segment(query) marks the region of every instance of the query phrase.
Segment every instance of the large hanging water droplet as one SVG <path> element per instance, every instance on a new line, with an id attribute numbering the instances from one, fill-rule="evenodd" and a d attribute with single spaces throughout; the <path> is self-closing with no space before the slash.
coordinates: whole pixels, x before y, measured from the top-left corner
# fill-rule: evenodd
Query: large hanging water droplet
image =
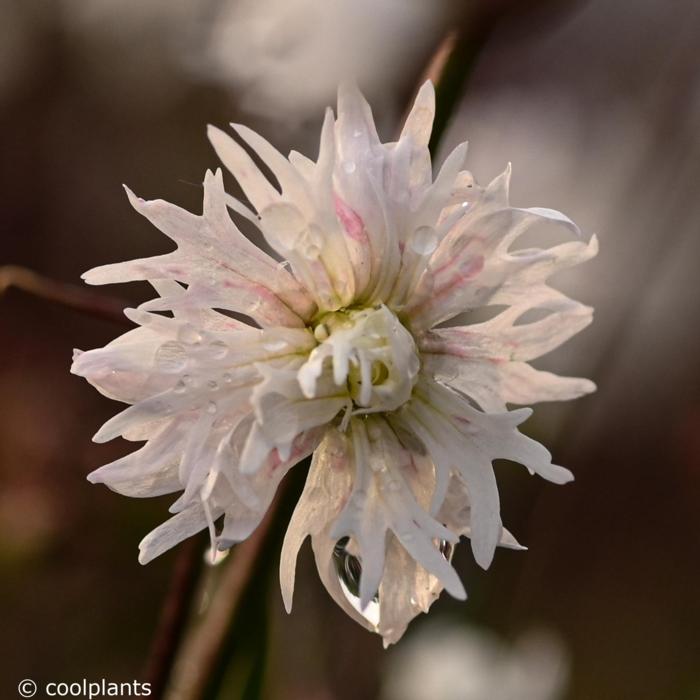
<path id="1" fill-rule="evenodd" d="M 187 361 L 187 352 L 184 346 L 180 342 L 174 341 L 169 341 L 164 343 L 156 350 L 155 357 L 155 363 L 160 370 L 166 372 L 178 372 L 183 369 Z"/>
<path id="2" fill-rule="evenodd" d="M 347 550 L 347 545 L 349 541 L 349 537 L 343 537 L 338 541 L 334 547 L 333 554 L 334 563 L 340 580 L 344 583 L 350 593 L 359 597 L 359 587 L 362 570 L 361 564 L 358 558 L 350 554 Z"/>
<path id="3" fill-rule="evenodd" d="M 451 561 L 454 549 L 452 543 L 445 540 L 439 540 L 438 547 L 440 552 L 447 561 Z"/>
<path id="4" fill-rule="evenodd" d="M 335 544 L 332 555 L 334 564 L 343 593 L 354 608 L 373 625 L 378 625 L 380 612 L 378 592 L 363 610 L 360 604 L 359 590 L 362 571 L 361 561 L 349 552 L 347 548 L 349 537 L 343 537 Z"/>
<path id="5" fill-rule="evenodd" d="M 438 237 L 435 229 L 429 226 L 421 226 L 414 231 L 410 239 L 410 248 L 419 255 L 428 255 L 434 252 L 438 243 Z"/>

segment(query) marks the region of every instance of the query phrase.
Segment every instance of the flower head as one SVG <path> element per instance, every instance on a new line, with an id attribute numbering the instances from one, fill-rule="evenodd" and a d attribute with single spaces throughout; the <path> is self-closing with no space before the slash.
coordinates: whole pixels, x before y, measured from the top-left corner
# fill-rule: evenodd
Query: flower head
<path id="1" fill-rule="evenodd" d="M 246 126 L 233 125 L 243 145 L 218 129 L 209 129 L 213 146 L 244 192 L 247 204 L 225 193 L 221 170 L 205 174 L 203 215 L 192 214 L 162 200 L 145 201 L 128 192 L 132 205 L 178 245 L 170 254 L 96 268 L 84 276 L 91 285 L 148 279 L 158 295 L 125 314 L 138 326 L 101 349 L 76 354 L 73 369 L 109 397 L 131 404 L 96 433 L 98 443 L 120 436 L 146 443 L 133 453 L 93 472 L 89 478 L 125 495 L 140 497 L 182 492 L 170 508 L 173 516 L 142 540 L 140 559 L 144 564 L 192 534 L 209 527 L 213 544 L 222 550 L 248 537 L 260 522 L 287 470 L 313 452 L 306 484 L 288 528 L 281 555 L 281 585 L 286 607 L 291 609 L 296 553 L 309 534 L 321 579 L 332 596 L 354 619 L 382 635 L 386 644 L 397 641 L 414 615 L 427 609 L 443 588 L 459 599 L 467 594 L 450 561 L 460 535 L 469 536 L 476 562 L 488 568 L 497 545 L 520 548 L 502 524 L 492 461 L 500 457 L 522 463 L 530 471 L 558 484 L 571 480 L 571 472 L 553 464 L 547 449 L 517 431 L 531 409 L 507 410 L 506 404 L 569 399 L 594 390 L 589 380 L 559 377 L 533 368 L 527 363 L 558 346 L 589 323 L 593 311 L 546 285 L 549 275 L 596 255 L 597 243 L 578 240 L 579 230 L 564 214 L 548 209 L 511 207 L 508 202 L 509 169 L 483 189 L 462 168 L 467 146 L 456 147 L 433 180 L 428 144 L 434 109 L 433 85 L 423 85 L 397 143 L 380 143 L 368 105 L 355 88 L 340 89 L 337 120 L 328 109 L 315 162 L 293 151 L 287 159 Z M 522 232 L 544 220 L 575 233 L 576 239 L 548 249 L 512 250 Z M 458 314 L 487 306 L 506 307 L 489 320 L 460 326 Z M 255 246 L 238 228 L 246 221 L 258 227 L 272 255 Z M 274 176 L 274 184 L 250 156 L 251 149 Z M 547 315 L 527 323 L 521 317 L 534 309 Z"/>

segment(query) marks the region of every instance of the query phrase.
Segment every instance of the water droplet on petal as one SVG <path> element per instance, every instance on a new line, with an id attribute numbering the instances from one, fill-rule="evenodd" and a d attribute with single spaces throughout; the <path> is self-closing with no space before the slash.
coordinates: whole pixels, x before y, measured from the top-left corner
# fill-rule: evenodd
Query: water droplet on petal
<path id="1" fill-rule="evenodd" d="M 155 361 L 158 368 L 165 372 L 178 372 L 184 367 L 187 361 L 187 352 L 184 346 L 180 342 L 174 341 L 169 341 L 164 343 L 156 350 L 155 357 Z"/>
<path id="2" fill-rule="evenodd" d="M 187 387 L 186 386 L 185 382 L 181 379 L 176 384 L 173 389 L 174 393 L 181 394 L 185 392 Z"/>
<path id="3" fill-rule="evenodd" d="M 357 129 L 353 132 L 353 137 L 357 138 L 361 137 L 363 132 L 361 130 Z"/>
<path id="4" fill-rule="evenodd" d="M 324 235 L 320 227 L 312 223 L 308 228 L 307 232 L 305 237 L 309 244 L 319 247 L 322 247 L 325 239 Z"/>
<path id="5" fill-rule="evenodd" d="M 298 243 L 306 228 L 306 221 L 302 213 L 296 206 L 282 202 L 269 205 L 260 212 L 262 226 L 266 233 L 270 234 L 279 241 L 287 249 L 293 249 Z"/>
<path id="6" fill-rule="evenodd" d="M 178 332 L 178 336 L 179 340 L 187 344 L 195 344 L 201 342 L 201 334 L 195 327 L 188 323 L 181 326 Z"/>
<path id="7" fill-rule="evenodd" d="M 428 255 L 434 252 L 438 243 L 438 237 L 436 231 L 431 226 L 422 226 L 414 231 L 410 239 L 410 246 L 414 252 L 420 255 Z"/>
<path id="8" fill-rule="evenodd" d="M 217 405 L 216 403 L 212 401 L 213 402 L 209 402 L 206 409 L 209 414 L 215 414 L 217 411 Z"/>
<path id="9" fill-rule="evenodd" d="M 370 465 L 371 469 L 375 472 L 381 472 L 382 470 L 382 463 L 381 459 L 371 459 L 370 461 Z"/>
<path id="10" fill-rule="evenodd" d="M 306 258 L 315 259 L 319 257 L 323 246 L 324 240 L 323 232 L 321 230 L 317 225 L 311 224 L 305 232 L 300 243 L 303 254 Z"/>
<path id="11" fill-rule="evenodd" d="M 220 340 L 216 340 L 211 342 L 208 346 L 208 353 L 212 359 L 221 359 L 227 354 L 229 349 L 228 345 L 224 342 Z"/>
<path id="12" fill-rule="evenodd" d="M 222 375 L 222 379 L 226 384 L 230 384 L 232 382 L 233 378 L 231 374 L 227 373 L 226 373 Z"/>
<path id="13" fill-rule="evenodd" d="M 211 545 L 204 553 L 204 562 L 209 566 L 217 566 L 221 564 L 229 555 L 230 549 L 221 550 L 217 549 L 213 549 L 212 549 Z"/>
<path id="14" fill-rule="evenodd" d="M 342 168 L 343 166 L 344 171 L 349 174 L 353 173 L 356 169 L 356 165 L 355 162 L 349 160 L 344 162 Z"/>
<path id="15" fill-rule="evenodd" d="M 216 391 L 219 387 L 218 383 L 213 380 L 211 380 L 207 382 L 207 384 L 208 388 L 212 391 Z"/>
<path id="16" fill-rule="evenodd" d="M 321 251 L 319 247 L 314 245 L 307 245 L 303 250 L 304 257 L 308 259 L 314 260 L 318 258 Z"/>
<path id="17" fill-rule="evenodd" d="M 263 348 L 270 352 L 278 352 L 287 348 L 287 342 L 280 339 L 276 340 L 272 339 L 263 343 Z"/>

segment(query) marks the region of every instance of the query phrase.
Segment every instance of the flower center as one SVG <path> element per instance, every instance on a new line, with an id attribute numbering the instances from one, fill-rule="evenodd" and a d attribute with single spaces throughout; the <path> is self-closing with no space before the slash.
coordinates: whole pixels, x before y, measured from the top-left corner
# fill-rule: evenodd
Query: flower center
<path id="1" fill-rule="evenodd" d="M 319 343 L 300 370 L 298 375 L 301 389 L 308 398 L 327 394 L 328 388 L 343 387 L 359 413 L 368 413 L 394 410 L 410 399 L 420 366 L 418 352 L 412 336 L 387 307 L 378 306 L 372 308 L 332 312 L 322 317 L 314 328 L 314 336 Z"/>

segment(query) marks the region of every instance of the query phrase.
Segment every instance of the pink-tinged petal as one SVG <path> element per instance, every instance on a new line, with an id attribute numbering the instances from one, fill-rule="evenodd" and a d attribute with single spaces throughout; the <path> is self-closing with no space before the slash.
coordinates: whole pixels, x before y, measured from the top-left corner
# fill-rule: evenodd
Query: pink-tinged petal
<path id="1" fill-rule="evenodd" d="M 279 367 L 267 363 L 255 366 L 261 378 L 251 396 L 255 419 L 241 453 L 241 473 L 255 474 L 271 452 L 277 451 L 282 459 L 287 459 L 296 438 L 299 434 L 330 423 L 337 414 L 348 405 L 347 395 L 336 387 L 324 384 L 315 399 L 306 399 L 296 378 L 303 358 L 296 358 Z"/>
<path id="2" fill-rule="evenodd" d="M 435 91 L 432 82 L 426 81 L 420 88 L 402 129 L 399 140 L 410 137 L 417 146 L 427 147 L 429 142 L 435 113 Z"/>
<path id="3" fill-rule="evenodd" d="M 554 310 L 545 317 L 535 322 L 516 324 L 526 308 L 512 307 L 486 322 L 464 326 L 432 330 L 422 335 L 418 343 L 422 351 L 428 353 L 447 354 L 466 359 L 486 359 L 496 362 L 533 360 L 555 349 L 591 323 L 593 308 L 569 300 L 554 306 Z"/>
<path id="4" fill-rule="evenodd" d="M 378 589 L 384 568 L 384 557 L 386 533 L 391 531 L 405 549 L 428 571 L 438 578 L 452 595 L 458 598 L 467 597 L 456 573 L 440 553 L 435 541 L 456 541 L 456 536 L 427 514 L 417 503 L 405 473 L 410 457 L 386 422 L 380 418 L 372 418 L 367 422 L 353 418 L 350 425 L 356 474 L 352 493 L 349 500 L 332 529 L 331 536 L 339 539 L 345 536 L 351 536 L 357 548 L 363 568 L 363 576 L 360 583 L 360 605 L 365 608 Z"/>
<path id="5" fill-rule="evenodd" d="M 573 399 L 594 392 L 597 386 L 591 381 L 584 378 L 564 377 L 536 369 L 525 363 L 514 362 L 505 364 L 500 367 L 502 373 L 501 386 L 504 398 L 509 403 L 525 405 L 545 401 L 560 401 Z"/>
<path id="6" fill-rule="evenodd" d="M 238 487 L 233 499 L 229 498 L 224 513 L 224 523 L 219 538 L 219 549 L 225 549 L 248 538 L 257 527 L 267 511 L 282 480 L 291 468 L 307 457 L 318 447 L 323 435 L 323 430 L 311 430 L 297 436 L 287 459 L 281 460 L 277 454 L 270 454 L 264 467 L 254 477 L 247 477 L 238 471 L 234 472 L 234 487 Z M 241 482 L 245 482 L 255 499 L 254 503 L 241 497 Z M 227 477 L 231 480 L 231 474 Z"/>
<path id="7" fill-rule="evenodd" d="M 344 155 L 351 159 L 355 156 L 355 165 L 361 165 L 360 159 L 369 158 L 370 154 L 381 146 L 374 122 L 371 108 L 356 86 L 349 83 L 343 83 L 338 90 L 338 117 L 336 129 L 341 149 Z"/>
<path id="8" fill-rule="evenodd" d="M 447 388 L 427 379 L 418 384 L 415 399 L 402 414 L 391 420 L 404 424 L 405 430 L 417 436 L 425 446 L 435 463 L 437 483 L 432 508 L 434 512 L 438 511 L 448 492 L 448 486 L 439 487 L 449 480 L 451 474 L 458 473 L 470 494 L 472 547 L 476 561 L 485 568 L 489 566 L 495 549 L 502 536 L 498 494 L 491 462 L 495 459 L 502 458 L 520 462 L 530 471 L 556 483 L 565 483 L 573 478 L 569 471 L 551 463 L 551 456 L 545 448 L 517 431 L 515 427 L 530 415 L 529 409 L 500 414 L 485 414 L 471 407 L 468 402 Z"/>
<path id="9" fill-rule="evenodd" d="M 488 413 L 501 413 L 506 411 L 506 400 L 503 394 L 502 379 L 502 368 L 506 364 L 493 362 L 489 360 L 471 360 L 461 357 L 444 353 L 433 353 L 427 352 L 422 355 L 422 370 L 425 374 L 458 390 L 475 402 L 482 410 Z"/>
<path id="10" fill-rule="evenodd" d="M 367 421 L 352 420 L 348 436 L 334 430 L 329 431 L 323 444 L 315 454 L 304 491 L 290 523 L 283 547 L 280 569 L 280 580 L 286 609 L 291 610 L 296 556 L 303 541 L 310 534 L 319 573 L 324 584 L 337 603 L 358 622 L 382 635 L 385 646 L 398 640 L 413 617 L 428 608 L 442 588 L 440 580 L 424 568 L 421 563 L 437 573 L 455 596 L 465 597 L 461 582 L 440 549 L 440 541 L 456 542 L 456 536 L 425 512 L 433 474 L 432 465 L 424 459 L 412 460 L 383 419 L 373 418 Z M 349 534 L 351 547 L 361 565 L 358 596 L 345 585 L 340 542 L 345 542 Z"/>
<path id="11" fill-rule="evenodd" d="M 569 218 L 557 211 L 543 208 L 516 208 L 508 205 L 508 185 L 511 172 L 509 168 L 471 201 L 465 200 L 461 208 L 451 197 L 441 217 L 441 241 L 421 278 L 416 281 L 405 312 L 415 330 L 429 328 L 467 310 L 486 305 L 515 303 L 519 293 L 527 294 L 527 286 L 541 285 L 556 271 L 591 258 L 597 251 L 597 242 L 594 236 L 589 243 L 578 241 L 563 244 L 547 250 L 510 250 L 511 246 L 524 232 L 537 223 L 555 224 L 580 236 L 580 230 Z"/>
<path id="12" fill-rule="evenodd" d="M 453 531 L 471 538 L 471 521 L 472 517 L 469 493 L 463 481 L 458 476 L 453 475 L 450 480 L 445 499 L 438 514 L 437 518 Z M 503 528 L 498 546 L 519 551 L 526 550 L 507 529 Z"/>
<path id="13" fill-rule="evenodd" d="M 292 516 L 283 544 L 280 565 L 280 583 L 285 607 L 289 613 L 292 608 L 292 601 L 295 579 L 295 569 L 298 552 L 305 538 L 310 535 L 316 565 L 323 585 L 335 601 L 351 618 L 371 631 L 377 631 L 376 623 L 370 620 L 348 596 L 339 576 L 335 556 L 337 541 L 330 536 L 330 527 L 346 502 L 352 483 L 352 470 L 347 437 L 331 427 L 323 442 L 314 455 L 303 492 Z"/>
<path id="14" fill-rule="evenodd" d="M 202 503 L 196 503 L 189 508 L 177 514 L 156 528 L 143 539 L 139 546 L 139 560 L 140 564 L 146 564 L 181 542 L 186 539 L 206 528 L 208 521 Z M 221 513 L 216 511 L 213 517 L 218 517 Z"/>
<path id="15" fill-rule="evenodd" d="M 315 306 L 306 292 L 292 276 L 242 234 L 228 215 L 221 171 L 207 174 L 204 185 L 204 213 L 200 217 L 161 200 L 146 202 L 129 193 L 130 201 L 135 208 L 177 243 L 178 250 L 164 256 L 105 266 L 86 273 L 84 277 L 88 283 L 99 284 L 144 279 L 174 279 L 189 285 L 186 295 L 178 295 L 175 305 L 193 304 L 212 307 L 219 301 L 222 308 L 246 314 L 266 325 L 304 325 L 304 319 L 314 312 Z M 155 300 L 153 304 L 164 305 L 163 300 Z"/>
<path id="16" fill-rule="evenodd" d="M 355 292 L 357 296 L 362 296 L 370 283 L 372 267 L 372 250 L 370 240 L 361 217 L 336 194 L 334 200 L 336 214 L 346 238 L 345 243 L 352 265 L 355 282 Z"/>
<path id="17" fill-rule="evenodd" d="M 218 156 L 227 169 L 233 174 L 248 199 L 258 212 L 266 207 L 279 201 L 280 194 L 262 173 L 247 152 L 232 138 L 220 129 L 211 125 L 208 128 L 208 137 Z"/>
<path id="18" fill-rule="evenodd" d="M 343 236 L 339 230 L 332 206 L 332 182 L 330 177 L 334 156 L 333 149 L 326 148 L 316 167 L 317 175 L 307 182 L 292 164 L 267 141 L 246 127 L 233 124 L 234 128 L 270 169 L 281 187 L 281 193 L 262 184 L 267 181 L 259 170 L 252 174 L 255 164 L 237 143 L 218 130 L 211 129 L 212 142 L 224 161 L 234 174 L 243 173 L 244 180 L 241 185 L 259 213 L 261 228 L 269 244 L 282 256 L 287 259 L 298 278 L 302 281 L 322 310 L 334 310 L 351 302 L 355 292 L 354 285 L 350 283 L 352 272 Z M 324 133 L 333 135 L 332 113 L 324 126 Z M 324 153 L 329 153 L 332 160 L 326 165 Z"/>
<path id="19" fill-rule="evenodd" d="M 280 185 L 284 197 L 294 202 L 296 206 L 308 214 L 313 215 L 313 206 L 311 200 L 311 193 L 307 184 L 287 159 L 265 139 L 249 128 L 240 124 L 231 124 L 242 139 L 254 150 L 264 163 L 268 166 Z"/>
<path id="20" fill-rule="evenodd" d="M 104 483 L 115 492 L 132 497 L 146 497 L 157 496 L 175 492 L 181 488 L 178 476 L 178 458 L 173 456 L 172 444 L 180 439 L 189 426 L 184 420 L 166 425 L 142 448 L 96 470 L 87 476 L 90 483 Z"/>
<path id="21" fill-rule="evenodd" d="M 496 547 L 501 537 L 501 526 L 499 497 L 494 473 L 490 463 L 494 457 L 482 453 L 470 440 L 466 440 L 452 418 L 427 401 L 414 401 L 401 419 L 407 430 L 415 434 L 425 446 L 434 461 L 438 479 L 446 482 L 453 471 L 459 473 L 469 492 L 473 510 L 473 524 L 472 549 L 476 562 L 485 569 L 489 567 Z M 435 499 L 431 510 L 437 510 L 442 503 Z M 445 495 L 446 491 L 445 487 L 436 489 L 436 494 Z"/>

